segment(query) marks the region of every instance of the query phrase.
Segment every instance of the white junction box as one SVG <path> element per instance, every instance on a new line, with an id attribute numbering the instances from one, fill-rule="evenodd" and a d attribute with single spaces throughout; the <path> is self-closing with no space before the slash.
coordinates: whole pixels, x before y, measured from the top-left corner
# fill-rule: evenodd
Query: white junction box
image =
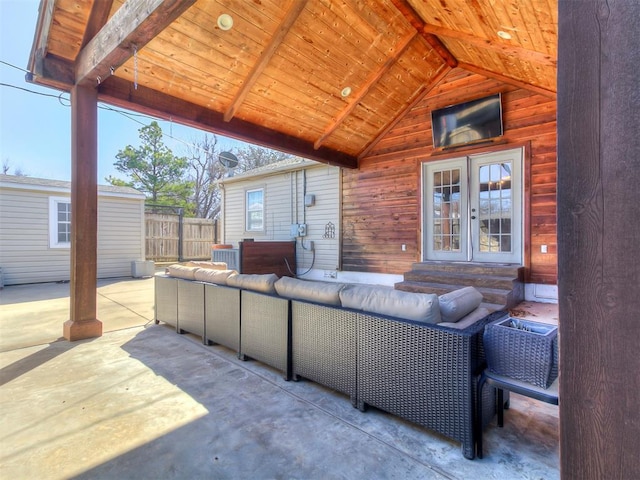
<path id="1" fill-rule="evenodd" d="M 290 233 L 291 237 L 303 237 L 307 235 L 307 225 L 303 223 L 301 224 L 291 224 L 291 228 Z"/>

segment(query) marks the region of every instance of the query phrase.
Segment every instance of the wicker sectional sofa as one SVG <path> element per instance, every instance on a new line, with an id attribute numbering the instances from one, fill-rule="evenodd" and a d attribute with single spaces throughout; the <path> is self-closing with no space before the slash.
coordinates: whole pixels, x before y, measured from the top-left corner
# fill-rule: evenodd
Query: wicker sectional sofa
<path id="1" fill-rule="evenodd" d="M 186 331 L 202 336 L 204 344 L 219 343 L 237 352 L 241 359 L 252 358 L 280 370 L 286 380 L 305 378 L 346 394 L 353 405 L 364 411 L 369 406 L 381 409 L 423 426 L 461 443 L 463 456 L 473 460 L 478 431 L 492 419 L 496 410 L 494 387 L 483 388 L 482 419 L 476 419 L 477 380 L 485 365 L 482 337 L 484 326 L 507 313 L 501 312 L 490 313 L 480 307 L 476 292 L 466 290 L 447 297 L 403 292 L 383 287 L 314 282 L 272 275 L 244 275 L 233 272 L 206 276 L 196 273 L 207 265 L 191 265 L 156 277 L 156 321 L 171 324 L 181 333 Z"/>

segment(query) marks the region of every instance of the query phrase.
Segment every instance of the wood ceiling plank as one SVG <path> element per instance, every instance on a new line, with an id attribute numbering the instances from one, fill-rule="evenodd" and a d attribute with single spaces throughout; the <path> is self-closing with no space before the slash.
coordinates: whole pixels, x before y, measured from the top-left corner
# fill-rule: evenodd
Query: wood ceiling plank
<path id="1" fill-rule="evenodd" d="M 450 39 L 459 40 L 479 48 L 488 49 L 495 51 L 504 55 L 515 55 L 524 60 L 531 61 L 544 65 L 556 67 L 557 63 L 557 59 L 546 53 L 538 52 L 530 50 L 501 41 L 481 38 L 465 33 L 431 25 L 424 25 L 424 31 L 446 39 Z"/>
<path id="2" fill-rule="evenodd" d="M 494 51 L 480 48 L 468 44 L 462 41 L 457 41 L 449 38 L 446 43 L 448 47 L 456 56 L 459 60 L 461 64 L 474 65 L 486 71 L 493 71 L 496 75 L 511 78 L 518 81 L 531 83 L 533 86 L 552 91 L 555 91 L 555 68 L 524 60 L 514 55 L 504 55 Z"/>
<path id="3" fill-rule="evenodd" d="M 233 117 L 238 108 L 242 103 L 253 86 L 266 67 L 284 39 L 289 32 L 293 24 L 304 9 L 308 0 L 298 0 L 293 2 L 286 15 L 275 34 L 271 38 L 260 57 L 246 78 L 241 88 L 236 94 L 234 98 L 225 112 L 224 117 L 225 121 L 230 121 Z"/>
<path id="4" fill-rule="evenodd" d="M 134 48 L 141 49 L 151 40 L 193 4 L 197 0 L 140 0 L 136 2 L 128 2 L 118 9 L 105 26 L 81 51 L 76 61 L 76 84 L 94 83 L 98 79 L 108 77 L 111 67 L 117 67 L 126 61 L 133 53 Z"/>
<path id="5" fill-rule="evenodd" d="M 444 64 L 443 67 L 438 74 L 434 76 L 431 83 L 422 87 L 415 91 L 413 95 L 409 97 L 405 108 L 397 113 L 395 118 L 387 124 L 385 128 L 379 132 L 377 136 L 362 150 L 358 156 L 359 159 L 366 157 L 369 153 L 386 133 L 387 133 L 397 125 L 407 113 L 427 95 L 442 79 L 446 77 L 451 68 Z"/>
<path id="6" fill-rule="evenodd" d="M 147 55 L 156 58 L 158 63 L 164 62 L 172 68 L 184 68 L 191 71 L 195 70 L 209 79 L 219 78 L 232 84 L 230 91 L 226 93 L 230 98 L 237 87 L 233 86 L 242 81 L 244 77 L 250 70 L 250 66 L 240 61 L 238 57 L 230 56 L 225 52 L 185 36 L 181 32 L 173 31 L 168 34 L 158 37 L 148 44 L 139 54 L 139 60 L 143 59 Z"/>
<path id="7" fill-rule="evenodd" d="M 535 86 L 531 84 L 487 70 L 475 66 L 470 64 L 461 64 L 460 67 L 475 73 L 499 80 L 505 83 L 509 84 L 528 90 L 532 91 L 551 98 L 556 98 L 556 92 L 551 90 Z"/>
<path id="8" fill-rule="evenodd" d="M 231 97 L 224 96 L 223 92 L 231 90 L 232 85 L 225 85 L 224 79 L 207 77 L 203 72 L 183 67 L 174 68 L 162 59 L 156 61 L 153 56 L 146 54 L 144 58 L 138 62 L 138 84 L 146 86 L 155 90 L 174 95 L 181 91 L 189 101 L 218 111 L 222 110 Z M 133 84 L 135 78 L 133 60 L 130 60 L 117 70 L 116 76 L 126 80 Z"/>
<path id="9" fill-rule="evenodd" d="M 396 53 L 388 58 L 384 65 L 380 68 L 376 70 L 372 70 L 369 76 L 362 85 L 360 85 L 357 91 L 353 93 L 353 97 L 348 99 L 348 106 L 339 112 L 334 121 L 327 125 L 321 135 L 314 143 L 314 148 L 318 149 L 329 135 L 338 128 L 338 127 L 351 113 L 360 101 L 367 95 L 370 90 L 389 70 L 397 60 L 406 50 L 418 32 L 412 32 L 399 42 L 395 49 Z"/>

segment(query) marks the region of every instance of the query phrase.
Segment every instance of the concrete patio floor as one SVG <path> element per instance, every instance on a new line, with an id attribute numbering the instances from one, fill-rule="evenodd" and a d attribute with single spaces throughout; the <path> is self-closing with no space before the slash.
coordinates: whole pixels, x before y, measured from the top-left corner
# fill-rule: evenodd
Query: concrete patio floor
<path id="1" fill-rule="evenodd" d="M 220 346 L 205 347 L 196 336 L 176 334 L 173 328 L 153 323 L 153 279 L 119 279 L 98 282 L 98 314 L 105 332 L 101 338 L 70 343 L 60 339 L 69 308 L 69 284 L 46 284 L 5 287 L 0 293 L 0 478 L 7 479 L 196 479 L 203 478 L 390 479 L 559 479 L 558 407 L 512 394 L 510 408 L 505 414 L 505 428 L 498 428 L 494 421 L 484 434 L 484 458 L 468 461 L 462 456 L 459 444 L 373 408 L 364 413 L 352 408 L 348 398 L 308 381 L 285 382 L 276 371 L 255 361 L 240 362 L 234 352 Z M 518 315 L 542 321 L 557 321 L 557 305 L 526 303 L 519 307 Z"/>

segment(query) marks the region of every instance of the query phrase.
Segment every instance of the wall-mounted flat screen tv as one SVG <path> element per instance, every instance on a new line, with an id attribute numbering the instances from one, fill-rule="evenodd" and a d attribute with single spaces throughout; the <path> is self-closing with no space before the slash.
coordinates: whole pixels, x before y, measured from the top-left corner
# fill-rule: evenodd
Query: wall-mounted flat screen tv
<path id="1" fill-rule="evenodd" d="M 443 148 L 456 146 L 488 140 L 503 135 L 501 94 L 494 95 L 446 107 L 432 111 L 432 122 L 433 144 L 434 148 Z"/>

